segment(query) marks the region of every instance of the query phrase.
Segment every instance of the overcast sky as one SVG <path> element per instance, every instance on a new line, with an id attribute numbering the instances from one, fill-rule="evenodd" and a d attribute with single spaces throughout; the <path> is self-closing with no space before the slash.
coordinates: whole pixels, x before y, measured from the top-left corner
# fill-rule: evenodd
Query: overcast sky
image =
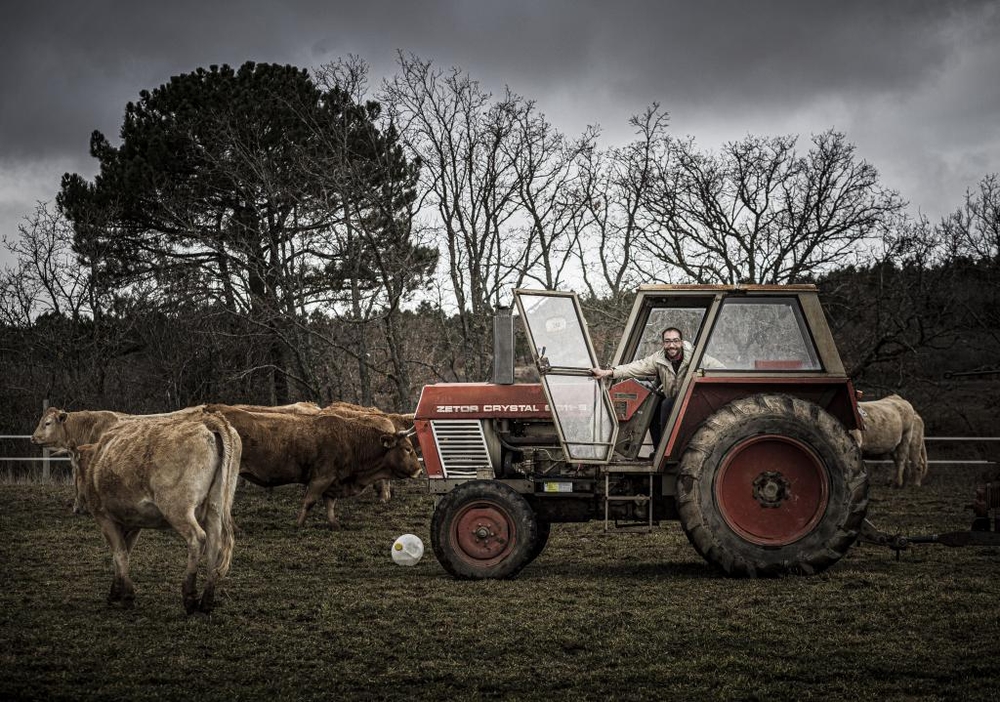
<path id="1" fill-rule="evenodd" d="M 629 139 L 628 118 L 656 101 L 670 114 L 671 131 L 679 136 L 692 135 L 704 150 L 747 135 L 815 134 L 831 128 L 844 132 L 863 158 L 877 167 L 884 182 L 934 221 L 957 207 L 985 174 L 1000 172 L 1000 0 L 711 1 L 465 0 L 410 2 L 302 0 L 239 2 L 38 0 L 5 7 L 0 27 L 0 235 L 11 236 L 39 201 L 54 201 L 62 174 L 69 171 L 93 177 L 96 161 L 87 154 L 91 131 L 100 130 L 115 143 L 126 103 L 175 75 L 213 64 L 241 65 L 244 61 L 287 63 L 310 69 L 353 53 L 370 63 L 374 81 L 394 73 L 397 50 L 411 52 L 444 68 L 457 65 L 498 95 L 506 85 L 524 97 L 535 99 L 552 124 L 571 137 L 593 123 L 603 127 L 605 147 Z"/>

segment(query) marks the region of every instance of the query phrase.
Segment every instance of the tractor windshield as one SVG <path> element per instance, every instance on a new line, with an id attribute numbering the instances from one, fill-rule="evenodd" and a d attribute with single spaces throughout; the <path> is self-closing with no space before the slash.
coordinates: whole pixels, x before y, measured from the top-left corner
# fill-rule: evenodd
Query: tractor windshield
<path id="1" fill-rule="evenodd" d="M 726 369 L 734 370 L 779 371 L 809 371 L 822 369 L 813 340 L 808 330 L 797 298 L 789 297 L 729 298 L 724 301 L 707 344 L 706 353 L 722 362 Z"/>

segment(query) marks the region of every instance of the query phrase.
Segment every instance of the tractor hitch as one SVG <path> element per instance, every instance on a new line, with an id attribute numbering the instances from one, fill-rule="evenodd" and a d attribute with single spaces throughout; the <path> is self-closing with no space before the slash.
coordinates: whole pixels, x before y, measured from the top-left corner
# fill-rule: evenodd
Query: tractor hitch
<path id="1" fill-rule="evenodd" d="M 857 539 L 863 542 L 886 546 L 894 550 L 898 558 L 899 552 L 906 549 L 912 544 L 925 544 L 936 543 L 951 547 L 978 546 L 1000 546 L 1000 471 L 995 470 L 981 475 L 975 487 L 974 501 L 967 506 L 975 513 L 971 530 L 913 536 L 892 535 L 882 531 L 866 518 Z"/>
<path id="2" fill-rule="evenodd" d="M 913 544 L 936 543 L 951 547 L 976 546 L 1000 546 L 1000 533 L 991 531 L 981 531 L 972 530 L 908 537 L 908 542 Z"/>
<path id="3" fill-rule="evenodd" d="M 889 534 L 877 528 L 869 520 L 865 519 L 858 540 L 862 542 L 888 547 L 896 552 L 897 560 L 900 552 L 916 544 L 939 544 L 951 547 L 978 546 L 1000 546 L 1000 529 L 990 531 L 990 522 L 982 519 L 975 519 L 972 530 L 911 536 L 906 536 L 898 534 Z"/>
<path id="4" fill-rule="evenodd" d="M 881 530 L 866 518 L 863 522 L 858 538 L 859 541 L 887 547 L 896 552 L 897 560 L 899 556 L 899 553 L 909 547 L 910 541 L 908 537 L 898 534 L 890 534 Z"/>

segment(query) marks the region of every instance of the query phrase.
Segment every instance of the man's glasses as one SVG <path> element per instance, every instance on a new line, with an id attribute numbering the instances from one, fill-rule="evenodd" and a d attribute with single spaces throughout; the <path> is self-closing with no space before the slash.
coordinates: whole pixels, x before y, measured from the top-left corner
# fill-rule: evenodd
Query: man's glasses
<path id="1" fill-rule="evenodd" d="M 682 339 L 676 338 L 678 339 L 664 339 L 662 340 L 663 344 L 679 344 L 684 343 Z"/>

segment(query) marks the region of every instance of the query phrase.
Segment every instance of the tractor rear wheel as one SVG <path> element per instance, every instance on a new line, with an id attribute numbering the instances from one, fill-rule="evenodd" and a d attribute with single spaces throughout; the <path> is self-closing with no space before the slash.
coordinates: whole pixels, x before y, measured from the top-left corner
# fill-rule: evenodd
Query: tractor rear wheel
<path id="1" fill-rule="evenodd" d="M 815 404 L 793 396 L 777 394 L 759 394 L 735 400 L 712 415 L 695 433 L 682 457 L 679 468 L 677 501 L 682 527 L 695 548 L 709 562 L 730 575 L 766 576 L 790 573 L 809 574 L 822 571 L 840 559 L 856 540 L 867 510 L 868 478 L 857 446 L 837 419 Z"/>
<path id="2" fill-rule="evenodd" d="M 525 498 L 503 482 L 488 480 L 476 480 L 460 484 L 442 498 L 435 509 L 431 524 L 431 539 L 434 552 L 442 566 L 453 576 L 460 579 L 499 579 L 513 577 L 536 556 L 538 525 L 535 515 Z"/>

